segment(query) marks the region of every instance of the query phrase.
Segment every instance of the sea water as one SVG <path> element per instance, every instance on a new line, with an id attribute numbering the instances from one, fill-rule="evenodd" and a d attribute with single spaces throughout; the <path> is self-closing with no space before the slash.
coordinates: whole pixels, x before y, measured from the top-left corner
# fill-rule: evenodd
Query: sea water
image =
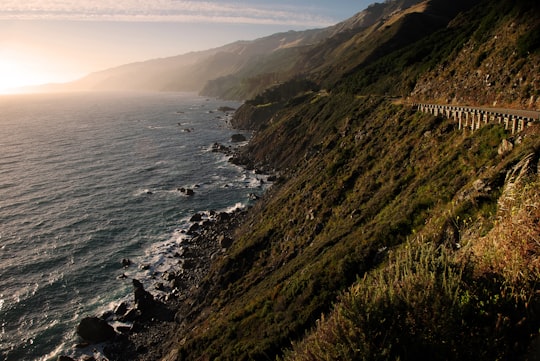
<path id="1" fill-rule="evenodd" d="M 59 354 L 70 354 L 76 340 L 75 327 L 83 317 L 97 314 L 130 294 L 132 290 L 130 279 L 122 279 L 122 259 L 131 259 L 139 273 L 127 275 L 145 278 L 137 265 L 163 263 L 174 248 L 190 216 L 199 211 L 222 210 L 248 203 L 250 194 L 262 191 L 261 181 L 255 174 L 228 163 L 225 155 L 210 151 L 214 143 L 230 144 L 231 135 L 238 132 L 228 127 L 226 114 L 217 109 L 222 106 L 237 107 L 238 103 L 208 99 L 185 93 L 78 93 L 70 94 L 0 96 L 0 358 L 4 360 L 37 360 L 56 359 Z M 194 189 L 194 196 L 186 196 L 181 188 Z"/>

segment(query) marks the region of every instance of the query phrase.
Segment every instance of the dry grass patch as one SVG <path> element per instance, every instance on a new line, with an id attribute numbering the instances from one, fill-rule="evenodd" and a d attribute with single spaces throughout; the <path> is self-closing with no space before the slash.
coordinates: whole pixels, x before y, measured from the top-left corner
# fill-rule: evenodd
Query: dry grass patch
<path id="1" fill-rule="evenodd" d="M 493 228 L 488 234 L 471 244 L 471 250 L 476 266 L 476 270 L 479 274 L 494 273 L 502 275 L 509 285 L 523 285 L 540 280 L 540 181 L 531 168 L 533 156 L 531 155 L 522 160 L 508 175 L 504 191 L 498 202 L 498 208 L 496 220 Z"/>

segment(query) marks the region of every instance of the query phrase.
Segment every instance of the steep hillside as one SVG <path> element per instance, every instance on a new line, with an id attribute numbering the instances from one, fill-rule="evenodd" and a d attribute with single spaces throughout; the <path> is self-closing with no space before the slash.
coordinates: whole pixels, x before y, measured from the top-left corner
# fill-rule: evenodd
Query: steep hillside
<path id="1" fill-rule="evenodd" d="M 347 39 L 332 38 L 316 47 L 307 54 L 308 67 L 311 78 L 320 82 L 325 86 L 332 86 L 344 77 L 348 77 L 363 68 L 382 58 L 386 55 L 424 38 L 434 32 L 446 26 L 452 18 L 460 12 L 474 5 L 474 2 L 466 1 L 455 1 L 451 4 L 442 5 L 431 1 L 423 1 L 399 11 L 395 11 L 382 17 L 371 26 L 362 31 L 353 31 Z"/>
<path id="2" fill-rule="evenodd" d="M 254 123 L 264 123 L 288 101 L 288 97 L 281 97 L 281 101 L 276 100 L 276 94 L 282 93 L 284 89 L 297 87 L 299 77 L 309 84 L 304 90 L 325 89 L 332 92 L 365 95 L 375 94 L 389 96 L 408 97 L 416 84 L 417 77 L 441 63 L 443 59 L 449 62 L 453 52 L 471 35 L 478 22 L 476 15 L 478 9 L 469 10 L 469 22 L 461 22 L 459 26 L 454 26 L 456 15 L 474 6 L 478 1 L 457 1 L 452 2 L 436 1 L 423 1 L 401 11 L 396 11 L 382 17 L 372 26 L 338 34 L 304 51 L 298 66 L 293 67 L 296 78 L 280 87 L 271 88 L 266 92 L 244 105 L 232 124 L 239 128 L 254 127 Z"/>
<path id="3" fill-rule="evenodd" d="M 540 236 L 538 206 L 538 161 L 540 157 L 540 129 L 537 123 L 514 138 L 498 124 L 485 126 L 475 133 L 459 131 L 451 120 L 415 112 L 411 106 L 383 95 L 387 93 L 406 95 L 421 84 L 429 86 L 429 75 L 458 58 L 463 45 L 475 40 L 480 48 L 487 48 L 491 37 L 476 39 L 480 31 L 490 34 L 511 18 L 518 25 L 537 12 L 531 1 L 472 1 L 459 12 L 451 0 L 430 0 L 421 11 L 394 13 L 382 37 L 373 30 L 375 49 L 361 61 L 343 72 L 338 65 L 353 47 L 336 47 L 327 54 L 342 55 L 326 62 L 315 83 L 312 78 L 297 78 L 262 93 L 239 110 L 234 124 L 258 129 L 255 135 L 236 160 L 258 168 L 275 169 L 279 176 L 273 188 L 253 207 L 224 256 L 216 258 L 211 271 L 195 297 L 186 301 L 192 313 L 178 316 L 179 322 L 172 348 L 163 358 L 169 360 L 256 360 L 282 358 L 302 360 L 354 359 L 375 360 L 416 360 L 423 357 L 436 360 L 520 359 L 540 326 Z M 500 15 L 501 23 L 490 18 L 491 7 L 510 10 Z M 456 71 L 453 75 L 471 82 L 475 75 Z M 517 72 L 519 64 L 505 63 L 504 71 Z M 455 11 L 443 21 L 436 15 L 451 9 Z"/>
<path id="4" fill-rule="evenodd" d="M 238 230 L 235 242 L 225 257 L 216 262 L 199 299 L 192 301 L 198 318 L 181 326 L 182 344 L 172 353 L 182 360 L 211 359 L 272 359 L 317 324 L 317 319 L 342 303 L 334 305 L 340 294 L 364 277 L 376 278 L 379 267 L 385 267 L 388 249 L 404 252 L 401 246 L 411 237 L 446 245 L 450 254 L 448 268 L 460 256 L 451 252 L 487 232 L 496 213 L 498 197 L 505 187 L 505 176 L 520 159 L 531 152 L 536 160 L 540 155 L 539 128 L 531 129 L 524 142 L 507 157 L 497 156 L 498 147 L 508 135 L 498 126 L 484 128 L 475 134 L 462 134 L 450 121 L 415 113 L 408 107 L 392 105 L 382 98 L 329 97 L 314 93 L 303 98 L 306 104 L 286 108 L 268 129 L 269 138 L 264 137 L 263 154 L 277 158 L 289 169 L 281 169 L 282 180 L 251 212 L 243 227 Z M 375 299 L 368 316 L 359 305 L 349 327 L 360 334 L 351 347 L 360 346 L 362 337 L 367 340 L 372 329 L 380 334 L 362 353 L 364 359 L 376 359 L 387 336 L 388 359 L 416 359 L 414 352 L 430 355 L 434 359 L 478 359 L 477 349 L 485 350 L 485 359 L 522 352 L 538 325 L 535 304 L 536 281 L 540 271 L 537 266 L 529 278 L 513 292 L 506 290 L 504 282 L 486 285 L 482 279 L 469 276 L 459 280 L 459 294 L 449 299 L 435 287 L 428 284 L 410 284 L 410 293 L 434 289 L 422 302 L 406 304 L 411 314 L 403 326 L 399 321 L 400 304 L 378 305 Z M 295 357 L 302 359 L 356 359 L 358 353 L 336 355 L 331 347 L 321 346 L 317 357 L 311 357 L 314 343 L 331 342 L 338 350 L 343 342 L 351 342 L 337 325 L 336 338 L 327 340 L 323 330 L 314 334 L 315 341 L 295 350 Z M 355 326 L 355 317 L 367 317 L 371 314 L 379 328 Z M 456 297 L 471 298 L 461 309 L 451 309 Z M 534 250 L 532 263 L 538 263 L 538 248 L 534 236 L 527 246 Z M 395 323 L 386 334 L 385 311 Z M 434 257 L 441 262 L 435 250 L 427 250 L 426 254 L 412 257 Z M 420 335 L 398 341 L 405 331 Z M 286 153 L 275 149 L 276 144 L 286 143 Z M 498 325 L 498 317 L 509 317 L 504 327 Z M 436 333 L 422 327 L 432 321 Z M 483 306 L 494 298 L 501 300 L 499 304 Z M 523 317 L 528 317 L 517 329 L 512 327 Z M 518 346 L 514 349 L 504 347 L 515 344 L 504 337 L 510 337 Z M 471 322 L 465 327 L 459 327 L 464 318 Z M 528 232 L 538 235 L 538 229 L 529 228 Z M 399 282 L 399 273 L 389 280 Z M 363 297 L 363 291 L 354 291 L 357 297 Z M 379 287 L 366 281 L 366 287 Z M 426 308 L 440 304 L 441 308 Z M 461 272 L 456 261 L 456 272 Z"/>
<path id="5" fill-rule="evenodd" d="M 315 74 L 330 63 L 333 65 L 333 69 L 347 69 L 365 59 L 349 52 L 352 47 L 356 48 L 365 38 L 377 29 L 382 27 L 397 14 L 403 15 L 402 10 L 409 9 L 415 5 L 422 2 L 422 0 L 402 0 L 382 3 L 376 3 L 347 20 L 328 28 L 319 30 L 316 38 L 314 37 L 309 41 L 298 42 L 279 49 L 269 56 L 259 57 L 236 72 L 223 77 L 214 79 L 208 82 L 201 92 L 203 95 L 235 99 L 249 99 L 266 89 L 270 87 L 292 79 L 301 74 L 311 74 L 312 78 L 317 79 Z M 361 45 L 362 52 L 369 53 L 374 48 L 381 48 L 372 44 L 365 43 Z M 348 53 L 348 59 L 341 59 L 339 66 L 335 63 L 344 53 Z"/>
<path id="6" fill-rule="evenodd" d="M 540 11 L 540 3 L 536 1 L 519 1 L 517 5 L 507 2 L 499 3 L 484 9 L 481 20 L 470 37 L 463 40 L 459 47 L 455 48 L 451 61 L 439 63 L 429 72 L 420 76 L 412 94 L 413 98 L 422 101 L 426 99 L 444 103 L 503 106 L 534 109 L 540 109 L 540 19 L 537 15 Z M 463 21 L 457 19 L 452 27 L 464 27 Z"/>

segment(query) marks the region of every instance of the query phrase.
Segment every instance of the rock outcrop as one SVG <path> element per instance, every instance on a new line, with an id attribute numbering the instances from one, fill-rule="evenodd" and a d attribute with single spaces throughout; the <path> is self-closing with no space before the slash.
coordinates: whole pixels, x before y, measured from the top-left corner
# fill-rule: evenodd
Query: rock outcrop
<path id="1" fill-rule="evenodd" d="M 96 317 L 87 317 L 82 319 L 78 326 L 76 330 L 77 334 L 84 340 L 91 343 L 98 343 L 112 340 L 115 338 L 116 334 L 113 327 L 104 320 L 100 318 Z"/>

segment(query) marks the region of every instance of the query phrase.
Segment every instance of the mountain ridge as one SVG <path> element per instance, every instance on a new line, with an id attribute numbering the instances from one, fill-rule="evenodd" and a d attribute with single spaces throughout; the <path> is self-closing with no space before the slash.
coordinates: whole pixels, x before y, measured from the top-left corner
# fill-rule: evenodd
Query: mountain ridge
<path id="1" fill-rule="evenodd" d="M 219 47 L 203 51 L 193 52 L 175 56 L 132 63 L 93 73 L 71 83 L 48 85 L 34 89 L 62 91 L 77 90 L 139 90 L 162 91 L 203 91 L 204 95 L 227 97 L 227 94 L 208 94 L 204 90 L 207 83 L 223 77 L 232 76 L 240 71 L 251 72 L 243 68 L 249 67 L 254 68 L 258 58 L 270 55 L 278 50 L 297 49 L 312 46 L 328 38 L 357 29 L 366 28 L 372 25 L 382 17 L 396 11 L 402 7 L 421 0 L 405 0 L 373 5 L 349 19 L 328 28 L 299 31 L 291 31 L 274 34 L 251 41 L 238 41 Z M 236 95 L 233 98 L 254 96 L 260 88 Z M 272 72 L 279 73 L 280 66 L 272 66 Z M 288 73 L 283 76 L 277 76 L 278 80 L 289 79 Z M 270 86 L 274 82 L 264 83 L 264 87 Z"/>

